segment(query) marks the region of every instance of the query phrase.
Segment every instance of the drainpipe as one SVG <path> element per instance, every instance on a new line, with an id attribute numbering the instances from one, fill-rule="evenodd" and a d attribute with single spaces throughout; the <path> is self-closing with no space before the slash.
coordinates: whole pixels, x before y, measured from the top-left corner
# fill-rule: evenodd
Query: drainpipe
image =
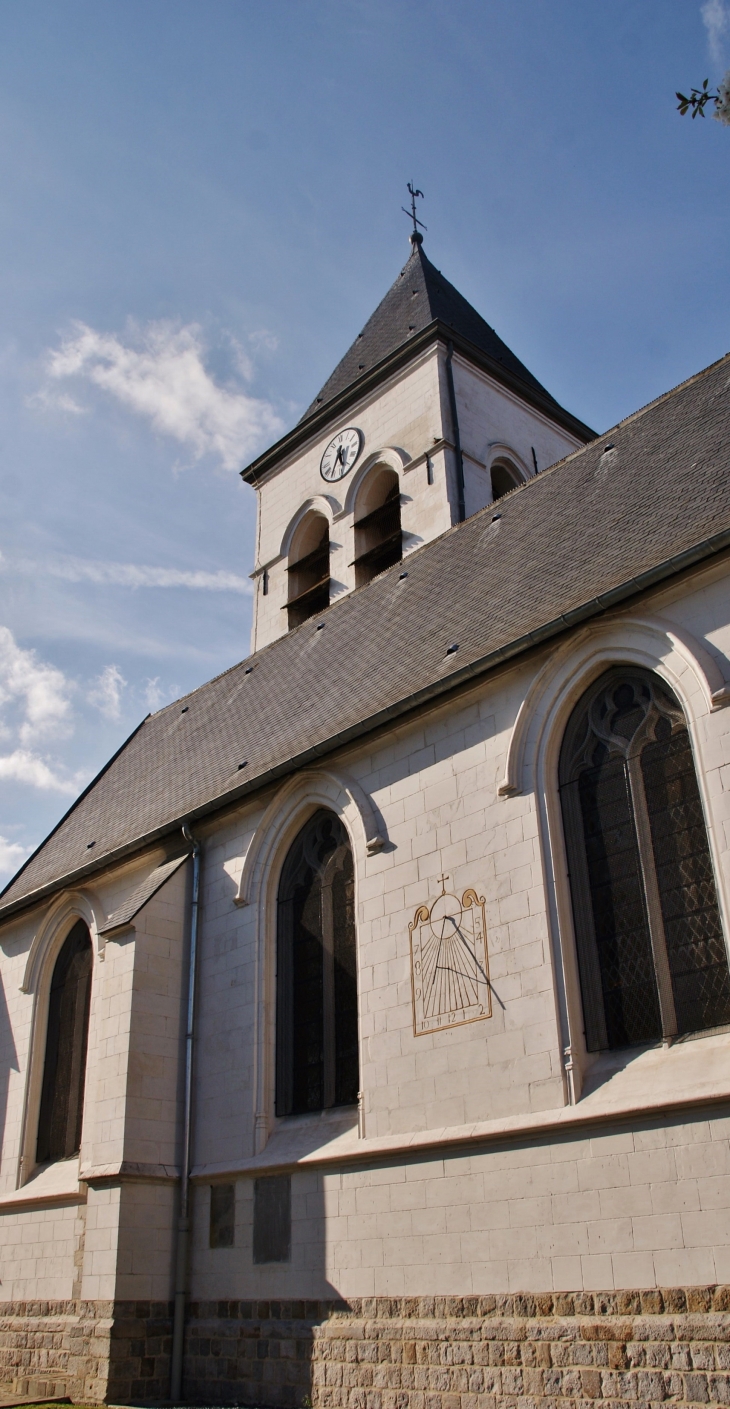
<path id="1" fill-rule="evenodd" d="M 456 457 L 457 503 L 458 522 L 465 521 L 465 488 L 463 458 L 462 453 L 452 363 L 454 348 L 450 341 L 447 346 L 446 367 L 451 417 Z"/>
<path id="2" fill-rule="evenodd" d="M 172 1357 L 170 1396 L 173 1404 L 181 1403 L 185 1313 L 190 1222 L 189 1213 L 189 1193 L 192 1103 L 192 1077 L 197 945 L 198 926 L 201 846 L 185 824 L 182 829 L 185 840 L 192 845 L 192 858 L 193 866 L 185 1060 L 184 1111 L 180 1206 L 177 1230 Z"/>

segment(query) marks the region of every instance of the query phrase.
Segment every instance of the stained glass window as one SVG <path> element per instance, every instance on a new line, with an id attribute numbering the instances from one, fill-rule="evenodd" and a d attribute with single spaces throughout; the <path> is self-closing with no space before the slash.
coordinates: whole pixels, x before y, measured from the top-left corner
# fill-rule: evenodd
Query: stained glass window
<path id="1" fill-rule="evenodd" d="M 277 970 L 277 1041 L 276 1114 L 294 1114 L 356 1103 L 359 1083 L 354 878 L 351 849 L 345 828 L 336 816 L 322 808 L 309 820 L 292 845 L 283 868 L 278 897 Z"/>
<path id="2" fill-rule="evenodd" d="M 88 1034 L 92 960 L 92 950 L 88 929 L 83 921 L 78 921 L 66 939 L 55 963 L 50 989 L 44 1071 L 40 1107 L 36 1157 L 39 1164 L 69 1157 L 80 1150 Z"/>
<path id="3" fill-rule="evenodd" d="M 560 783 L 588 1050 L 641 1044 L 730 1023 L 730 976 L 704 817 L 687 725 L 681 706 L 666 684 L 646 670 L 616 667 L 602 676 L 579 702 L 567 726 L 560 759 Z"/>

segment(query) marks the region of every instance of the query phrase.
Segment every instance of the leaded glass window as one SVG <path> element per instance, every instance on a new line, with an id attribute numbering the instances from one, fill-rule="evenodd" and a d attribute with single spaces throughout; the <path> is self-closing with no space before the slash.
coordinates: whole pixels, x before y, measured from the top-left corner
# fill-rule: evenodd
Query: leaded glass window
<path id="1" fill-rule="evenodd" d="M 277 969 L 277 1040 L 276 1115 L 298 1114 L 357 1102 L 359 1081 L 354 880 L 352 853 L 345 828 L 336 816 L 322 808 L 308 821 L 293 843 L 283 867 L 278 898 Z"/>
<path id="2" fill-rule="evenodd" d="M 560 756 L 560 784 L 588 1050 L 638 1045 L 730 1023 L 730 976 L 704 817 L 687 726 L 680 704 L 664 682 L 644 669 L 616 667 L 604 674 L 579 702 L 568 724 Z"/>
<path id="3" fill-rule="evenodd" d="M 80 1150 L 88 1034 L 92 961 L 92 949 L 88 929 L 83 921 L 77 921 L 65 941 L 54 966 L 50 989 L 44 1070 L 39 1117 L 36 1158 L 39 1163 L 70 1157 Z"/>

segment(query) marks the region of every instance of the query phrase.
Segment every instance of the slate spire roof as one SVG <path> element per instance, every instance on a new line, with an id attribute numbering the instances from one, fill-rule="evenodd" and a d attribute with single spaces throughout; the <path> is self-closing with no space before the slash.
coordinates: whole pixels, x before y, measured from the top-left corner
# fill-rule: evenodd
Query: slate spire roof
<path id="1" fill-rule="evenodd" d="M 482 317 L 430 261 L 423 250 L 420 232 L 411 236 L 412 254 L 394 283 L 297 425 L 240 472 L 244 481 L 256 485 L 290 453 L 326 429 L 383 380 L 437 340 L 453 343 L 454 350 L 509 387 L 511 391 L 584 443 L 595 438 L 595 432 L 557 402 L 520 361 Z"/>
<path id="2" fill-rule="evenodd" d="M 470 343 L 524 384 L 558 406 L 555 401 L 480 315 L 430 261 L 423 251 L 421 234 L 411 235 L 412 251 L 409 260 L 348 351 L 339 363 L 301 419 L 301 425 L 341 393 L 356 384 L 358 380 L 432 324 L 439 322 Z"/>

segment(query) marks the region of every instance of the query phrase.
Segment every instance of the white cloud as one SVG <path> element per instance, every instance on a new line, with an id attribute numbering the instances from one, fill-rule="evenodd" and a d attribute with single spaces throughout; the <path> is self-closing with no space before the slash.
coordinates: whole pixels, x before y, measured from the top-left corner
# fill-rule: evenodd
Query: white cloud
<path id="1" fill-rule="evenodd" d="M 54 771 L 40 756 L 25 749 L 16 749 L 10 755 L 0 756 L 0 779 L 22 783 L 42 790 L 53 791 L 75 797 L 79 791 L 80 779 L 64 778 Z"/>
<path id="2" fill-rule="evenodd" d="M 4 715 L 0 723 L 0 737 L 11 742 L 10 752 L 0 756 L 0 778 L 44 790 L 75 796 L 84 780 L 80 774 L 72 778 L 62 769 L 58 769 L 33 746 L 45 740 L 68 738 L 72 731 L 72 715 L 70 697 L 73 686 L 59 669 L 39 659 L 34 651 L 20 647 L 7 627 L 0 627 L 0 707 Z"/>
<path id="3" fill-rule="evenodd" d="M 19 647 L 8 627 L 0 627 L 0 707 L 11 702 L 21 708 L 24 716 L 19 729 L 20 743 L 25 745 L 43 738 L 64 737 L 69 733 L 71 708 L 68 696 L 70 687 L 63 673 L 55 667 L 39 660 L 34 651 Z"/>
<path id="4" fill-rule="evenodd" d="M 127 683 L 118 667 L 112 664 L 107 666 L 98 678 L 93 682 L 87 696 L 89 703 L 98 708 L 102 715 L 108 719 L 115 721 L 119 719 L 121 714 L 121 699 L 122 691 Z"/>
<path id="5" fill-rule="evenodd" d="M 724 35 L 730 28 L 730 12 L 725 6 L 722 0 L 706 0 L 701 9 L 702 19 L 707 31 L 709 52 L 713 62 L 719 64 L 723 62 L 723 49 L 722 40 Z"/>
<path id="6" fill-rule="evenodd" d="M 31 849 L 8 840 L 0 834 L 0 875 L 12 875 L 19 867 L 29 853 Z"/>
<path id="7" fill-rule="evenodd" d="M 187 446 L 197 459 L 208 453 L 217 456 L 225 469 L 235 469 L 252 456 L 263 440 L 279 434 L 282 426 L 271 405 L 236 388 L 217 385 L 204 364 L 205 349 L 199 327 L 193 324 L 179 327 L 167 322 L 154 322 L 139 330 L 133 330 L 126 343 L 116 335 L 100 333 L 80 322 L 75 325 L 73 334 L 48 355 L 48 372 L 53 379 L 83 378 L 110 394 L 134 412 L 148 419 L 156 430 Z"/>
<path id="8" fill-rule="evenodd" d="M 261 350 L 272 353 L 277 350 L 279 343 L 277 336 L 264 328 L 256 330 L 249 335 L 249 341 L 256 352 Z"/>
<path id="9" fill-rule="evenodd" d="M 59 411 L 76 415 L 82 415 L 87 414 L 86 409 L 77 403 L 72 397 L 65 393 L 52 391 L 44 387 L 26 399 L 26 405 L 32 408 L 38 408 L 45 411 Z"/>
<path id="10" fill-rule="evenodd" d="M 18 572 L 35 577 L 50 576 L 73 582 L 89 581 L 96 584 L 137 588 L 182 588 L 210 591 L 223 591 L 251 595 L 253 590 L 250 580 L 237 574 L 222 570 L 214 572 L 166 568 L 149 565 L 128 564 L 64 556 L 49 557 L 39 560 L 22 559 L 13 561 L 0 554 L 0 571 Z"/>

